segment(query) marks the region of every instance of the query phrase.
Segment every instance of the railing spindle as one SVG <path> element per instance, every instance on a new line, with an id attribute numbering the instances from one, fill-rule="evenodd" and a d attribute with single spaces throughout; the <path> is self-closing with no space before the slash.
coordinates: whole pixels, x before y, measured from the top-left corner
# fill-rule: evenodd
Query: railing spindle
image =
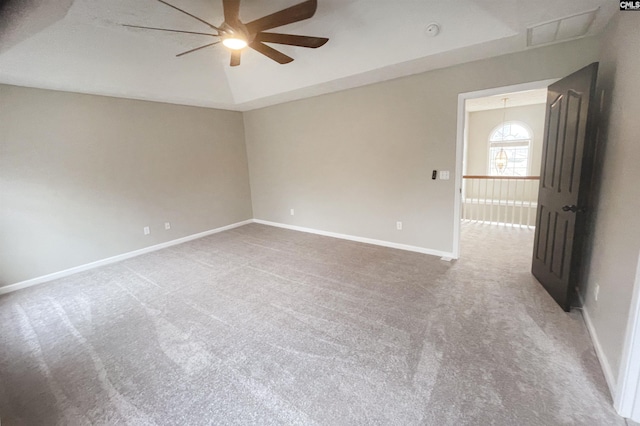
<path id="1" fill-rule="evenodd" d="M 476 188 L 477 183 L 473 179 L 470 183 L 469 188 L 469 220 L 474 221 L 475 221 L 475 211 L 477 202 L 475 194 Z"/>
<path id="2" fill-rule="evenodd" d="M 498 224 L 506 222 L 502 213 L 503 213 L 503 199 L 504 201 L 503 188 L 504 180 L 500 179 L 499 180 L 499 185 L 500 183 L 499 189 L 498 208 Z"/>
<path id="3" fill-rule="evenodd" d="M 511 222 L 512 228 L 515 224 L 516 198 L 517 193 L 518 183 L 519 180 L 515 180 L 514 183 L 514 192 L 512 208 Z"/>
<path id="4" fill-rule="evenodd" d="M 496 188 L 496 180 L 495 178 L 491 178 L 491 203 L 489 209 L 489 223 L 493 223 L 493 199 L 495 198 Z"/>
<path id="5" fill-rule="evenodd" d="M 488 189 L 488 180 L 484 180 L 484 186 L 483 205 L 483 209 L 482 218 L 483 222 L 486 222 L 487 199 Z"/>
<path id="6" fill-rule="evenodd" d="M 519 222 L 521 228 L 523 225 L 523 215 L 524 205 L 526 194 L 527 181 L 523 179 L 523 185 L 522 196 L 520 202 L 520 209 Z"/>
<path id="7" fill-rule="evenodd" d="M 538 176 L 526 176 L 522 177 L 512 176 L 499 177 L 493 176 L 463 176 L 462 193 L 462 219 L 476 222 L 491 223 L 515 226 L 515 225 L 531 227 L 532 208 L 537 200 L 534 191 L 537 187 Z M 523 210 L 527 208 L 525 225 L 525 214 Z M 515 181 L 511 189 L 511 180 Z"/>
<path id="8" fill-rule="evenodd" d="M 467 197 L 466 192 L 467 180 L 463 179 L 462 182 L 462 190 L 461 194 L 462 204 L 462 213 L 461 217 L 466 220 L 467 218 L 466 214 L 467 212 Z"/>
<path id="9" fill-rule="evenodd" d="M 531 227 L 531 210 L 533 194 L 533 192 L 530 184 L 530 193 L 532 194 L 529 198 L 528 196 L 528 202 L 527 221 L 527 227 Z"/>
<path id="10" fill-rule="evenodd" d="M 476 205 L 474 213 L 475 213 L 475 220 L 476 222 L 480 222 L 480 213 L 479 215 L 480 207 L 480 202 L 481 202 L 478 195 L 480 191 L 480 187 L 481 183 L 479 180 L 476 180 L 476 185 L 474 195 L 475 193 L 475 201 Z"/>

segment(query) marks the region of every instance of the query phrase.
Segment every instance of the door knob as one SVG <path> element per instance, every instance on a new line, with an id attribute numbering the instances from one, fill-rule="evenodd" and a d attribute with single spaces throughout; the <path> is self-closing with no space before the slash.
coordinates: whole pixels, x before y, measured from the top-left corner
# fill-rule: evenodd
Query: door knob
<path id="1" fill-rule="evenodd" d="M 581 208 L 579 208 L 575 205 L 566 205 L 562 207 L 562 210 L 566 212 L 570 211 L 574 213 L 579 212 L 584 212 L 585 210 Z"/>

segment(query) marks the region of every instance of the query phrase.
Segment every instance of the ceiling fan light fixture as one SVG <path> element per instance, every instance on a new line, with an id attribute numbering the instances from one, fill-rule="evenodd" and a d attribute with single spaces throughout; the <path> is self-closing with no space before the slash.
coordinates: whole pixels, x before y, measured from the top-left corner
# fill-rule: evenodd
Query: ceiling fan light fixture
<path id="1" fill-rule="evenodd" d="M 230 49 L 235 50 L 240 50 L 246 47 L 247 47 L 248 44 L 246 40 L 235 35 L 229 37 L 227 37 L 222 40 L 223 45 Z"/>
<path id="2" fill-rule="evenodd" d="M 221 43 L 231 51 L 230 62 L 231 67 L 240 66 L 242 50 L 248 47 L 280 64 L 286 64 L 292 62 L 293 58 L 264 43 L 271 43 L 309 48 L 317 48 L 323 46 L 329 38 L 267 32 L 265 31 L 308 19 L 315 14 L 317 7 L 317 0 L 308 0 L 254 20 L 245 24 L 240 20 L 239 11 L 241 0 L 222 0 L 224 20 L 220 26 L 214 25 L 164 0 L 158 1 L 212 28 L 217 33 L 190 31 L 133 25 L 124 26 L 135 28 L 216 37 L 218 40 L 176 55 L 178 57 Z"/>

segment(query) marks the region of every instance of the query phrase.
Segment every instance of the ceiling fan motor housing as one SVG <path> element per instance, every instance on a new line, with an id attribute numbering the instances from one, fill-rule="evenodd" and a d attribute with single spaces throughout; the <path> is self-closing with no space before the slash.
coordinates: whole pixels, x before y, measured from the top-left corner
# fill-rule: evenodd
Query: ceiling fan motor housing
<path id="1" fill-rule="evenodd" d="M 249 44 L 255 39 L 255 33 L 253 34 L 249 32 L 245 24 L 244 24 L 238 20 L 232 24 L 233 26 L 225 22 L 220 26 L 219 34 L 223 40 L 226 38 L 239 38 L 245 41 Z"/>

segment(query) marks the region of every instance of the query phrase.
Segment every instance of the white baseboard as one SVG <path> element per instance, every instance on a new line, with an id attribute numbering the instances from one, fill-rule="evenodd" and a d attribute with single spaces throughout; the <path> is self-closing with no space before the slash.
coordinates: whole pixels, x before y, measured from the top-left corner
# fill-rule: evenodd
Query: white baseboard
<path id="1" fill-rule="evenodd" d="M 640 422 L 640 254 L 636 268 L 636 274 L 625 339 L 618 377 L 618 383 L 616 399 L 614 402 L 614 406 L 620 415 L 635 422 Z"/>
<path id="2" fill-rule="evenodd" d="M 254 219 L 255 223 L 292 230 L 320 235 L 347 240 L 375 245 L 408 251 L 431 255 L 446 258 L 455 258 L 451 252 L 445 252 L 421 247 L 402 244 L 356 236 L 325 231 L 309 228 L 273 222 L 258 219 Z"/>
<path id="3" fill-rule="evenodd" d="M 581 312 L 585 323 L 593 344 L 598 359 L 609 389 L 613 401 L 616 401 L 616 388 L 617 390 L 616 378 L 612 371 L 611 367 L 599 341 L 595 328 L 592 322 L 581 294 L 578 292 L 579 299 L 582 307 Z"/>
<path id="4" fill-rule="evenodd" d="M 197 239 L 252 223 L 253 219 L 243 221 L 180 238 L 141 249 L 129 252 L 111 257 L 86 264 L 42 276 L 1 287 L 0 288 L 0 295 L 8 293 L 43 283 L 102 266 L 114 263 L 144 254 Z"/>
<path id="5" fill-rule="evenodd" d="M 256 223 L 303 232 L 381 246 L 447 258 L 454 258 L 452 253 L 435 250 L 414 246 L 336 233 L 255 219 L 251 219 L 232 224 L 196 234 L 191 235 L 141 249 L 129 252 L 93 262 L 9 285 L 0 287 L 0 295 L 51 281 L 95 268 L 107 265 L 155 251 L 197 239 L 252 223 Z"/>

